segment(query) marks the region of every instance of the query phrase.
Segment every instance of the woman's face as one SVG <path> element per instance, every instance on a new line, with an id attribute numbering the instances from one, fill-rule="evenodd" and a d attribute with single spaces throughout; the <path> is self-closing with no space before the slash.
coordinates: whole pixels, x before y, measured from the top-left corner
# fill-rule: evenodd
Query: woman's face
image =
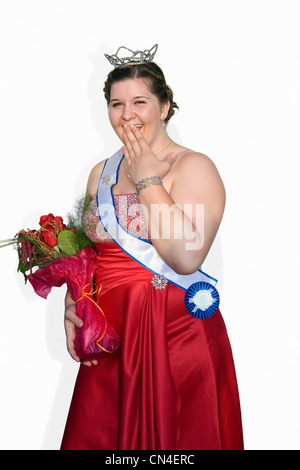
<path id="1" fill-rule="evenodd" d="M 139 77 L 134 79 L 127 79 L 119 82 L 115 82 L 111 87 L 111 91 L 109 107 L 109 118 L 113 128 L 120 139 L 124 143 L 123 133 L 124 134 L 123 125 L 134 125 L 139 128 L 145 139 L 151 147 L 159 137 L 164 128 L 163 121 L 167 115 L 169 103 L 162 105 L 156 96 L 149 91 L 147 80 Z"/>

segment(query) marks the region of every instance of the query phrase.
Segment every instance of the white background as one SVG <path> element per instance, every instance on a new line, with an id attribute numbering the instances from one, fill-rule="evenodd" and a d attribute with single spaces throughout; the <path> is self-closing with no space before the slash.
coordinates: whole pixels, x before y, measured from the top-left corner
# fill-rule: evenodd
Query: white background
<path id="1" fill-rule="evenodd" d="M 218 279 L 222 311 L 232 344 L 240 390 L 246 449 L 300 449 L 300 417 L 299 242 L 299 193 L 300 55 L 299 0 L 189 0 L 185 2 L 161 1 L 43 0 L 0 0 L 0 88 L 1 216 L 0 239 L 9 238 L 22 228 L 36 228 L 40 215 L 50 213 L 64 216 L 72 209 L 75 198 L 84 192 L 89 171 L 95 163 L 111 155 L 120 146 L 108 122 L 102 90 L 104 80 L 111 67 L 104 57 L 105 52 L 113 54 L 121 44 L 134 49 L 147 49 L 158 43 L 157 61 L 162 67 L 181 109 L 169 125 L 170 135 L 180 143 L 209 155 L 217 165 L 227 189 L 227 206 L 222 225 L 214 246 L 203 268 Z M 78 366 L 66 353 L 63 320 L 63 300 L 66 288 L 54 289 L 46 301 L 36 296 L 30 285 L 24 286 L 22 275 L 16 273 L 17 258 L 13 248 L 1 249 L 0 377 L 0 449 L 59 449 Z"/>

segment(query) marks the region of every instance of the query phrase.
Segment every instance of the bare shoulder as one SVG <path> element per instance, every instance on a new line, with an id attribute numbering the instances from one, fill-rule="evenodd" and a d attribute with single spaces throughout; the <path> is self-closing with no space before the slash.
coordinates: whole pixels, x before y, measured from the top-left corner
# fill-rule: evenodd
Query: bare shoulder
<path id="1" fill-rule="evenodd" d="M 182 147 L 178 153 L 178 157 L 176 162 L 177 170 L 178 171 L 189 169 L 192 167 L 197 171 L 198 170 L 217 171 L 216 166 L 211 158 L 204 154 L 200 152 L 194 151 L 187 148 Z"/>
<path id="2" fill-rule="evenodd" d="M 94 195 L 97 193 L 98 187 L 99 182 L 101 175 L 105 162 L 105 160 L 103 160 L 95 165 L 90 172 L 87 184 L 87 188 L 86 190 L 87 194 Z"/>
<path id="3" fill-rule="evenodd" d="M 223 185 L 222 179 L 216 166 L 212 159 L 206 155 L 202 153 L 191 150 L 187 148 L 182 147 L 178 153 L 178 157 L 174 165 L 174 180 L 183 180 L 188 177 L 194 180 L 196 179 L 202 183 L 207 182 L 214 180 L 215 184 L 220 183 L 218 184 Z"/>
<path id="4" fill-rule="evenodd" d="M 182 148 L 177 154 L 177 158 L 172 167 L 172 181 L 170 193 L 175 202 L 181 204 L 197 202 L 205 204 L 208 212 L 208 208 L 217 213 L 220 219 L 225 208 L 226 195 L 224 185 L 216 166 L 211 158 L 202 153 Z"/>

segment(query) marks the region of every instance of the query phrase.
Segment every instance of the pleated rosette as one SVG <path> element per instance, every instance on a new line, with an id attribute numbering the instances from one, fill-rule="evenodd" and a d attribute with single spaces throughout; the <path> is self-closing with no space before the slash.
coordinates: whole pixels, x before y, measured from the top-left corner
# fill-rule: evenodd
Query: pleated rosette
<path id="1" fill-rule="evenodd" d="M 187 310 L 190 314 L 196 318 L 201 319 L 205 319 L 210 317 L 217 311 L 219 307 L 220 299 L 219 294 L 216 288 L 211 284 L 207 282 L 201 281 L 192 284 L 188 289 L 185 295 L 185 306 Z"/>

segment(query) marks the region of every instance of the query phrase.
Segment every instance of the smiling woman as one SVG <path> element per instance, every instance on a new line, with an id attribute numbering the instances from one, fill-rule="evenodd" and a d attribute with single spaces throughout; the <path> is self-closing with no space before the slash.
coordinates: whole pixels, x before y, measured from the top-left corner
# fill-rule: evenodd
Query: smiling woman
<path id="1" fill-rule="evenodd" d="M 134 78 L 119 82 L 114 83 L 111 88 L 111 97 L 109 103 L 109 116 L 112 126 L 119 137 L 124 143 L 124 126 L 130 125 L 134 128 L 139 128 L 147 142 L 151 145 L 157 141 L 156 145 L 164 146 L 171 141 L 166 132 L 162 130 L 164 119 L 168 112 L 169 104 L 168 102 L 161 104 L 156 96 L 149 91 L 148 84 L 145 79 Z"/>
<path id="2" fill-rule="evenodd" d="M 111 124 L 123 146 L 111 157 L 92 168 L 86 190 L 93 197 L 84 219 L 87 234 L 95 244 L 98 251 L 95 279 L 98 305 L 122 338 L 120 352 L 100 359 L 92 358 L 80 367 L 61 449 L 116 450 L 243 449 L 243 441 L 239 397 L 231 349 L 223 319 L 219 310 L 219 298 L 215 286 L 216 280 L 204 273 L 200 268 L 212 244 L 222 219 L 225 202 L 225 191 L 219 173 L 209 157 L 175 143 L 168 134 L 166 125 L 178 106 L 160 68 L 150 60 L 154 57 L 147 51 L 132 51 L 132 62 L 114 59 L 114 63 L 122 63 L 108 75 L 104 89 Z M 66 327 L 68 350 L 74 359 L 78 360 L 74 346 L 75 325 L 80 326 L 80 320 L 76 314 L 76 300 L 66 293 Z"/>
<path id="3" fill-rule="evenodd" d="M 151 61 L 145 64 L 139 64 L 138 67 L 133 67 L 132 64 L 127 67 L 116 68 L 109 74 L 105 83 L 104 92 L 108 105 L 111 100 L 111 84 L 130 79 L 139 78 L 146 80 L 150 91 L 154 95 L 155 95 L 161 104 L 169 103 L 169 109 L 164 120 L 167 123 L 175 113 L 175 108 L 179 109 L 177 104 L 173 101 L 173 91 L 167 84 L 163 73 L 159 66 Z"/>

